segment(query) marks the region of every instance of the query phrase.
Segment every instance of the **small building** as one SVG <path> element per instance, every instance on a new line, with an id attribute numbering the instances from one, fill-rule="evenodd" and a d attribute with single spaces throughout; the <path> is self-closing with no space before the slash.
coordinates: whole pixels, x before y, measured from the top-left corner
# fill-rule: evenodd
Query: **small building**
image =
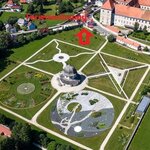
<path id="1" fill-rule="evenodd" d="M 36 29 L 36 25 L 34 23 L 30 22 L 29 22 L 27 26 L 28 28 L 28 30 L 32 30 Z"/>
<path id="2" fill-rule="evenodd" d="M 33 0 L 20 0 L 21 5 L 22 4 L 25 4 L 33 2 Z"/>
<path id="3" fill-rule="evenodd" d="M 66 67 L 64 69 L 60 74 L 60 81 L 62 85 L 66 85 L 75 86 L 79 85 L 81 82 L 81 75 L 78 74 L 76 69 L 72 66 L 70 65 L 66 65 Z"/>
<path id="4" fill-rule="evenodd" d="M 9 7 L 10 7 L 14 5 L 14 4 L 13 0 L 7 0 L 9 1 L 5 4 Z"/>
<path id="5" fill-rule="evenodd" d="M 150 97 L 144 96 L 141 101 L 136 110 L 137 115 L 138 114 L 142 114 L 145 113 L 150 104 Z"/>
<path id="6" fill-rule="evenodd" d="M 132 49 L 136 50 L 140 50 L 141 49 L 141 45 L 140 44 L 129 39 L 124 37 L 118 36 L 117 35 L 116 42 L 117 42 Z"/>
<path id="7" fill-rule="evenodd" d="M 0 134 L 3 135 L 8 136 L 6 137 L 11 137 L 12 132 L 11 132 L 10 128 L 7 127 L 7 126 L 0 124 Z"/>

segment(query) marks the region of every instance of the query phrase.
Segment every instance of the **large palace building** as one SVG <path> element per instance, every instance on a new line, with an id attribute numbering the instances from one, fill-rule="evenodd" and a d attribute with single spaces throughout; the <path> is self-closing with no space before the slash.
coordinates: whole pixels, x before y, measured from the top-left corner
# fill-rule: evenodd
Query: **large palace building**
<path id="1" fill-rule="evenodd" d="M 102 23 L 104 25 L 112 25 L 124 27 L 133 27 L 136 21 L 137 22 L 138 22 L 140 27 L 143 28 L 145 27 L 143 26 L 147 26 L 148 31 L 150 31 L 150 0 L 106 0 L 102 6 L 101 8 L 100 15 L 100 23 Z"/>

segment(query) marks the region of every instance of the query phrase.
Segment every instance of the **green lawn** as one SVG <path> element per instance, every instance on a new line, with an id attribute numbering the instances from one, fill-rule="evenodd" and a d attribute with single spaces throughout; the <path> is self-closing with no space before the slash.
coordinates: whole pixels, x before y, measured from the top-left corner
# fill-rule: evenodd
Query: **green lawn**
<path id="1" fill-rule="evenodd" d="M 135 102 L 139 102 L 140 101 L 142 96 L 141 93 L 144 89 L 145 86 L 150 86 L 150 70 L 143 82 L 141 86 L 135 96 L 134 99 Z"/>
<path id="2" fill-rule="evenodd" d="M 103 62 L 102 61 L 99 55 L 96 55 L 87 66 L 83 69 L 83 73 L 85 73 L 87 75 L 95 74 L 100 73 L 106 72 L 105 71 L 101 63 L 99 62 Z"/>
<path id="3" fill-rule="evenodd" d="M 29 119 L 31 119 L 36 112 L 56 93 L 56 90 L 52 88 L 50 82 L 49 84 L 49 79 L 50 81 L 51 77 L 47 78 L 48 76 L 41 73 L 36 72 L 36 75 L 35 73 L 34 75 L 34 70 L 24 67 L 22 67 L 18 69 L 5 79 L 7 82 L 2 81 L 0 84 L 0 92 L 1 96 L 0 101 L 1 99 L 1 105 L 23 116 Z M 17 88 L 20 84 L 24 83 L 28 83 L 28 82 L 32 83 L 35 85 L 35 89 L 32 93 L 24 95 L 20 94 L 17 92 Z M 26 77 L 31 75 L 34 76 L 35 79 L 29 78 Z M 44 80 L 45 82 L 48 78 L 48 83 L 43 83 Z M 32 72 L 32 73 L 27 75 L 27 72 Z M 46 90 L 42 89 L 45 88 L 46 88 Z M 36 78 L 35 75 L 37 76 Z"/>
<path id="4" fill-rule="evenodd" d="M 150 144 L 149 140 L 150 134 L 150 127 L 149 122 L 150 114 L 150 110 L 149 108 L 145 116 L 144 117 L 144 118 L 136 134 L 135 135 L 135 136 L 129 148 L 129 150 L 149 150 L 150 148 Z"/>
<path id="5" fill-rule="evenodd" d="M 6 21 L 10 18 L 8 17 L 11 17 L 24 18 L 25 17 L 25 13 L 15 12 L 2 12 L 4 13 L 0 16 L 0 20 L 4 22 L 8 22 Z"/>
<path id="6" fill-rule="evenodd" d="M 144 40 L 137 38 L 136 38 L 131 35 L 129 37 L 132 39 L 136 40 L 142 43 L 150 46 L 150 41 Z"/>
<path id="7" fill-rule="evenodd" d="M 119 45 L 115 43 L 108 43 L 104 48 L 102 51 L 106 53 L 111 54 L 113 55 L 122 57 L 133 60 L 146 63 L 149 64 L 150 64 L 150 56 L 148 55 L 143 54 L 135 52 Z"/>
<path id="8" fill-rule="evenodd" d="M 109 77 L 110 76 L 104 76 L 97 78 L 93 78 L 89 80 L 89 86 L 93 87 L 106 92 L 117 95 L 121 97 L 122 95 L 123 94 L 119 94 L 112 82 Z"/>
<path id="9" fill-rule="evenodd" d="M 56 44 L 57 43 L 53 42 L 51 43 L 36 55 L 29 60 L 28 62 L 33 62 L 39 60 L 51 60 L 55 54 L 57 54 L 59 52 L 56 48 Z"/>
<path id="10" fill-rule="evenodd" d="M 78 45 L 78 42 L 76 36 L 75 38 L 75 34 L 79 32 L 80 30 L 81 29 L 76 29 L 74 30 L 62 32 L 58 34 L 54 35 L 49 35 L 39 40 L 36 40 L 25 45 L 21 47 L 17 48 L 11 50 L 11 55 L 6 59 L 9 60 L 17 62 L 20 61 L 24 61 L 26 59 L 34 53 L 53 39 L 56 38 Z M 89 45 L 85 47 L 87 47 L 95 49 L 96 47 L 99 48 L 104 42 L 105 41 L 104 38 L 98 35 L 96 35 L 95 38 L 92 39 L 92 43 L 95 43 Z M 9 65 L 5 65 L 3 64 L 5 69 L 4 70 L 0 72 L 0 77 L 4 76 L 7 73 L 13 68 L 18 65 L 16 64 L 12 64 L 12 63 Z"/>
<path id="11" fill-rule="evenodd" d="M 109 140 L 105 148 L 107 150 L 123 150 L 129 139 L 138 121 L 138 119 L 135 115 L 134 120 L 131 116 L 134 112 L 137 106 L 136 106 L 132 104 L 130 104 L 124 115 L 116 129 Z M 128 127 L 128 129 L 126 128 L 124 127 Z M 132 125 L 133 123 L 133 127 Z"/>
<path id="12" fill-rule="evenodd" d="M 115 68 L 125 69 L 133 67 L 140 66 L 140 64 L 133 62 L 125 60 L 110 56 L 103 54 L 102 55 L 104 59 L 108 65 L 108 66 L 117 67 Z"/>
<path id="13" fill-rule="evenodd" d="M 133 130 L 129 130 L 124 128 L 120 128 L 118 125 L 110 139 L 109 140 L 105 148 L 105 150 L 124 150 L 125 145 L 129 139 L 130 135 L 131 135 Z M 120 138 L 122 136 L 125 138 Z M 124 142 L 125 144 L 123 144 Z"/>
<path id="14" fill-rule="evenodd" d="M 133 70 L 129 71 L 128 76 L 127 74 L 127 79 L 126 80 L 123 88 L 125 92 L 128 96 L 129 98 L 131 96 L 134 91 L 140 80 L 144 74 L 147 68 L 140 68 L 142 69 Z"/>
<path id="15" fill-rule="evenodd" d="M 90 138 L 81 138 L 81 137 L 79 138 L 67 136 L 67 137 L 76 141 L 87 146 L 92 148 L 94 150 L 98 150 L 100 146 L 100 145 L 104 139 L 107 134 L 108 134 L 109 130 L 104 131 L 102 134 L 101 134 L 97 136 Z M 37 122 L 44 126 L 54 131 L 64 135 L 65 136 L 67 135 L 65 135 L 61 132 L 52 124 L 50 120 L 50 116 L 51 110 L 55 105 L 56 100 L 55 100 L 50 104 L 51 105 L 47 107 L 38 118 Z M 125 103 L 123 101 L 115 99 L 115 98 L 108 96 L 106 96 L 112 103 L 114 107 L 115 111 L 115 120 L 121 111 Z"/>
<path id="16" fill-rule="evenodd" d="M 83 54 L 85 55 L 81 55 L 77 57 L 73 57 L 68 60 L 67 63 L 73 66 L 78 70 L 93 56 L 89 54 Z"/>

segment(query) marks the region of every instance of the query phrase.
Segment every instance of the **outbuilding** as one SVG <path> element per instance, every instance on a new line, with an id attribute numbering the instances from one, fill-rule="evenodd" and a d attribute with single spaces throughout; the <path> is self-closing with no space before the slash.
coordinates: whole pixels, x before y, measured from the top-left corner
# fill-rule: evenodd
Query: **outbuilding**
<path id="1" fill-rule="evenodd" d="M 150 97 L 144 96 L 141 101 L 136 110 L 136 113 L 141 114 L 145 113 L 150 104 Z"/>

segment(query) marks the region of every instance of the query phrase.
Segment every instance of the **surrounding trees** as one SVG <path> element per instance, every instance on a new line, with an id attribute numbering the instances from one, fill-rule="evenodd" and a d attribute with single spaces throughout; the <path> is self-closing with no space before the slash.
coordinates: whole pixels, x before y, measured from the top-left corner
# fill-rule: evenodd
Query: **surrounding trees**
<path id="1" fill-rule="evenodd" d="M 65 2 L 61 2 L 59 5 L 58 9 L 60 14 L 62 13 L 69 12 L 73 12 L 74 8 L 74 6 L 70 3 L 72 2 L 69 1 Z"/>
<path id="2" fill-rule="evenodd" d="M 139 28 L 139 23 L 137 22 L 135 22 L 134 27 L 134 31 L 137 32 Z"/>
<path id="3" fill-rule="evenodd" d="M 10 46 L 12 42 L 10 34 L 5 32 L 0 32 L 0 51 L 6 49 Z"/>
<path id="4" fill-rule="evenodd" d="M 3 31 L 5 28 L 4 24 L 0 19 L 0 31 Z"/>
<path id="5" fill-rule="evenodd" d="M 12 132 L 11 138 L 6 138 L 2 140 L 0 140 L 0 149 L 3 150 L 25 150 L 29 149 L 30 150 L 32 146 L 33 148 L 33 143 L 39 144 L 40 145 L 48 149 L 49 150 L 56 150 L 54 149 L 63 150 L 75 150 L 70 145 L 66 145 L 58 143 L 56 140 L 49 138 L 45 132 L 40 132 L 36 130 L 31 129 L 31 127 L 30 125 L 25 123 L 21 123 L 15 122 L 15 121 L 8 118 L 3 115 L 0 115 L 0 123 L 4 123 L 7 122 L 7 126 L 11 128 Z"/>
<path id="6" fill-rule="evenodd" d="M 107 38 L 109 42 L 114 42 L 115 40 L 115 39 L 114 35 L 110 34 L 110 36 L 109 34 Z"/>

